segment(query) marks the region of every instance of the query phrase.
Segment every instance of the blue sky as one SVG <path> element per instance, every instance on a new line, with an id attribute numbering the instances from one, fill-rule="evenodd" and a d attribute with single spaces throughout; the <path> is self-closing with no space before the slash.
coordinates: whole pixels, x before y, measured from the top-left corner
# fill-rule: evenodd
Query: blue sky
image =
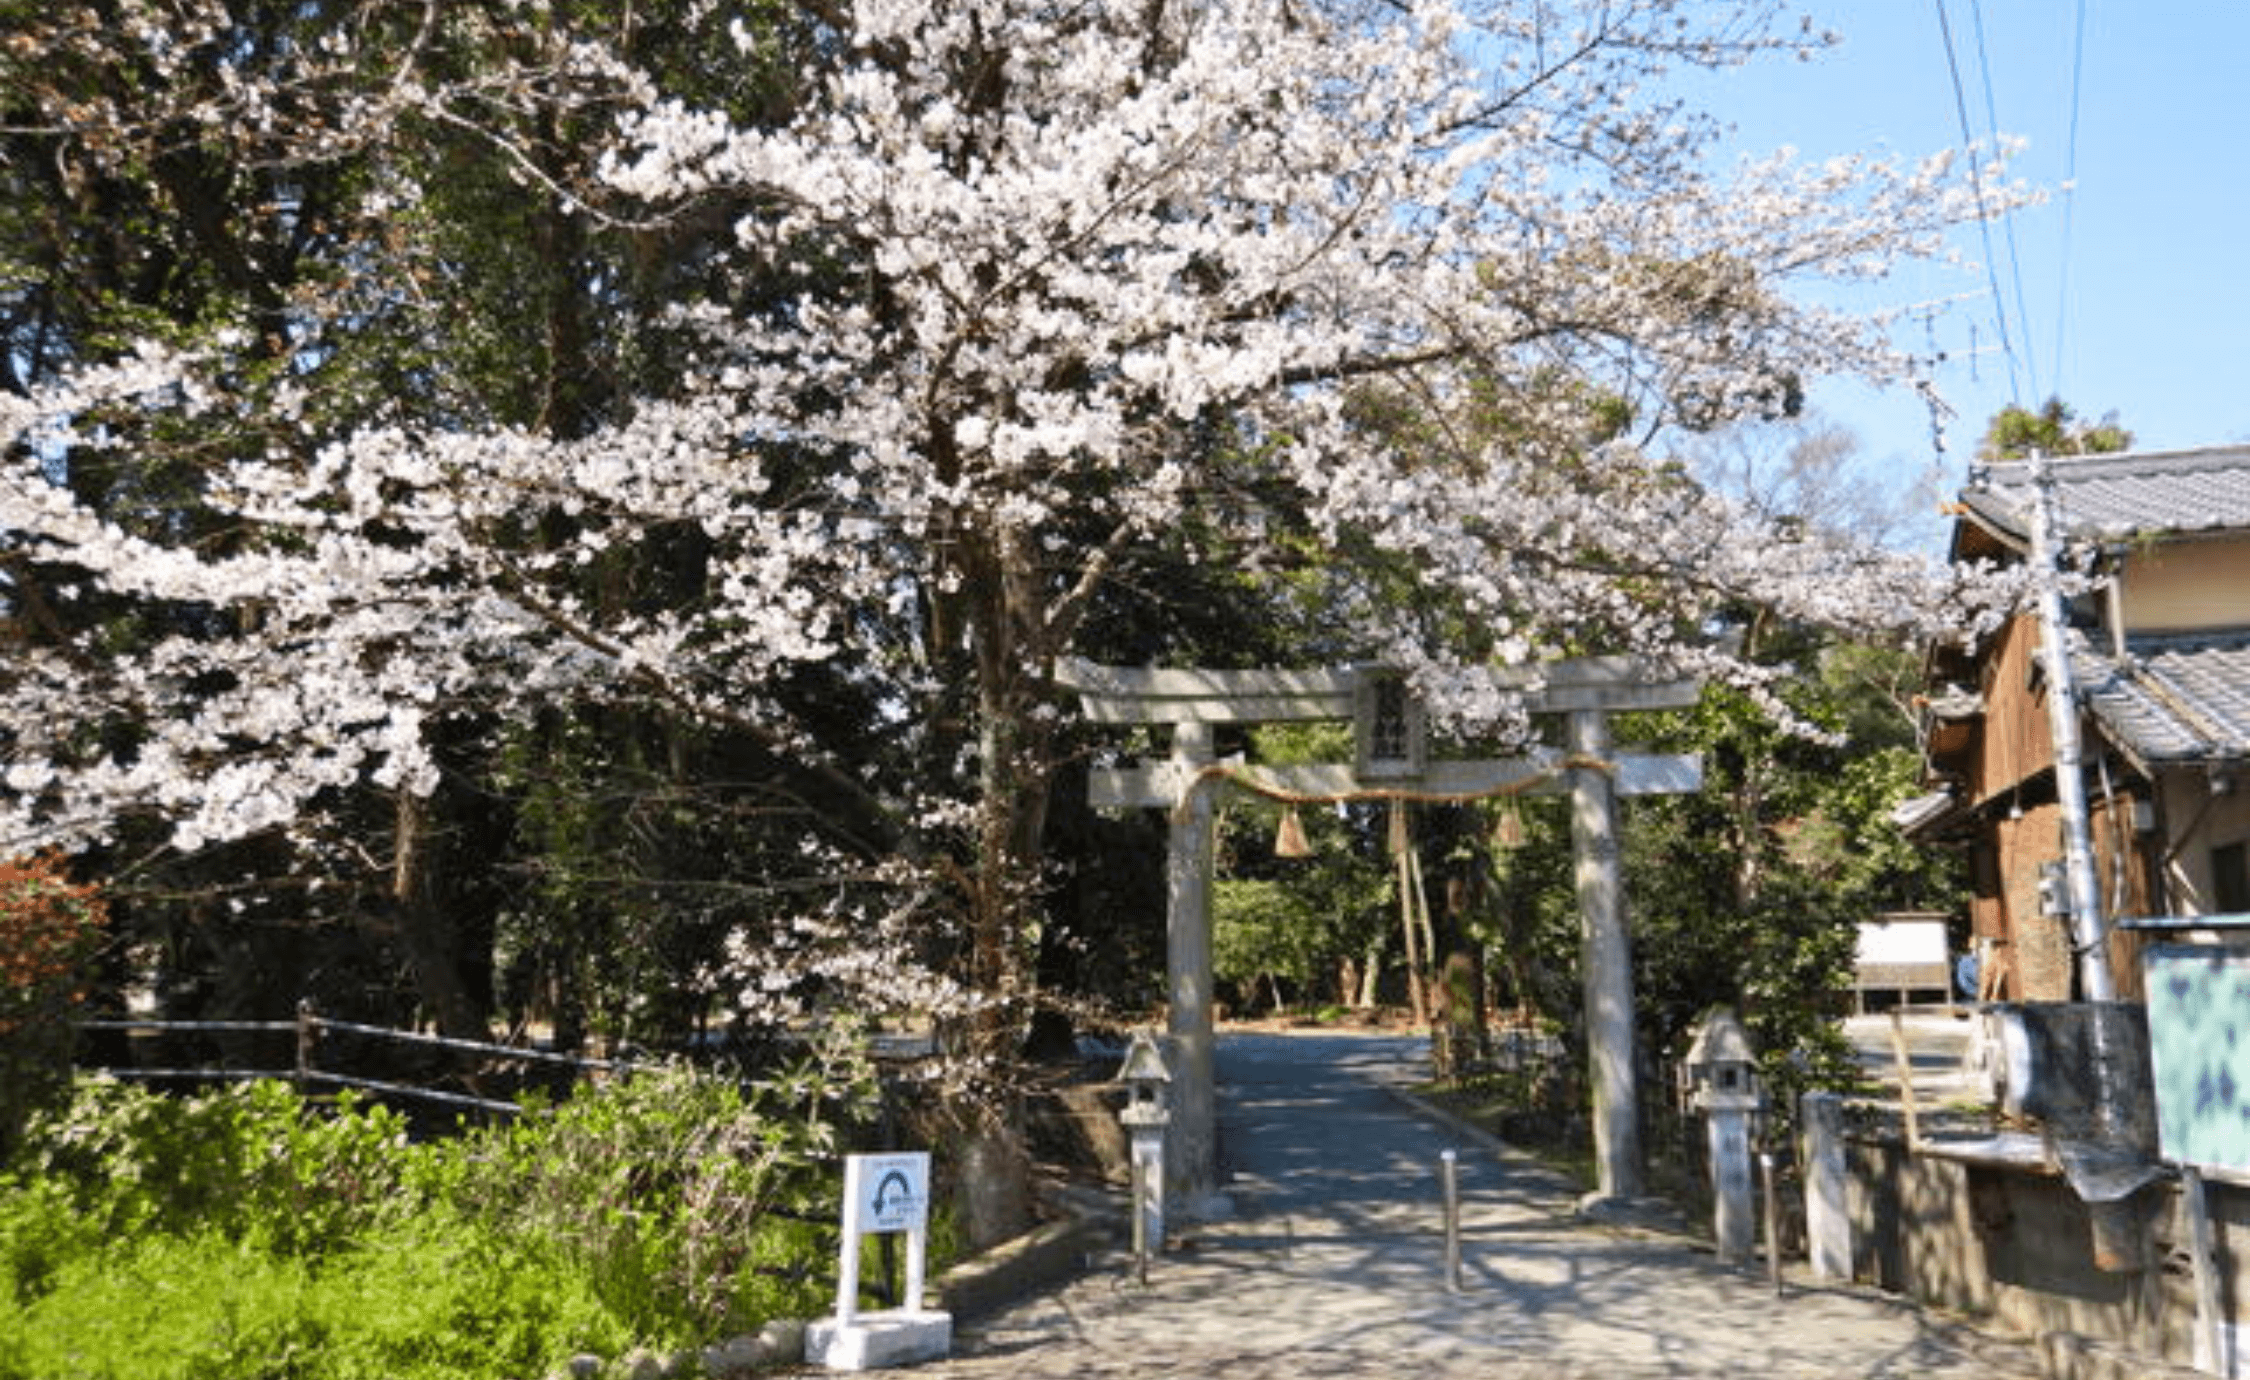
<path id="1" fill-rule="evenodd" d="M 1915 270 L 1879 287 L 1870 299 L 1900 306 L 1968 296 L 1903 334 L 1904 345 L 1947 352 L 1934 377 L 1958 414 L 1949 425 L 1944 487 L 1955 488 L 1987 419 L 2002 405 L 2060 395 L 2086 417 L 2115 412 L 2145 450 L 2250 441 L 2250 358 L 2235 343 L 2250 325 L 2250 106 L 2239 89 L 2250 48 L 2250 5 L 2238 0 L 1861 0 L 1800 0 L 1797 6 L 1843 42 L 1815 63 L 1768 61 L 1695 84 L 1692 92 L 1708 111 L 1736 125 L 1736 148 L 1747 153 L 1791 145 L 1812 159 L 1853 151 L 1919 155 L 1963 141 L 1939 9 L 1948 19 L 1971 131 L 1982 138 L 1994 127 L 2028 141 L 2015 170 L 2050 197 L 1991 230 L 1991 258 L 1974 228 L 1956 237 L 1971 268 Z M 1910 393 L 1828 386 L 1814 391 L 1813 406 L 1856 433 L 1871 467 L 1924 476 L 1933 462 L 1930 411 Z M 2074 49 L 2081 9 L 2085 36 L 2078 65 L 2075 142 L 2071 137 Z"/>

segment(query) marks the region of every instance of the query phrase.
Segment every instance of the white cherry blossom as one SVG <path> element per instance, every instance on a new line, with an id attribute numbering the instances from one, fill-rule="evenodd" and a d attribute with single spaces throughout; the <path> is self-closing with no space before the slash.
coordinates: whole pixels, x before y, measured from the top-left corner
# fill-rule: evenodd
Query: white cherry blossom
<path id="1" fill-rule="evenodd" d="M 1383 607 L 1339 607 L 1362 652 L 1409 666 L 1450 721 L 1506 727 L 1518 714 L 1505 666 L 1587 638 L 1757 687 L 1766 676 L 1700 641 L 1701 610 L 1742 599 L 1860 631 L 1931 633 L 2001 605 L 1908 560 L 1758 523 L 1680 482 L 1660 454 L 1666 431 L 1770 411 L 1808 377 L 1899 372 L 1877 325 L 1806 305 L 1793 283 L 1877 274 L 1980 211 L 1963 160 L 1764 160 L 1723 178 L 1705 168 L 1706 128 L 1649 97 L 1668 65 L 1752 57 L 1762 7 L 1633 0 L 1374 6 L 1247 0 L 1149 6 L 1144 0 L 861 0 L 801 113 L 781 128 L 748 128 L 664 94 L 610 52 L 580 43 L 554 55 L 555 69 L 626 94 L 634 105 L 590 163 L 649 219 L 718 193 L 743 212 L 724 273 L 749 283 L 817 252 L 852 266 L 844 281 L 754 314 L 686 300 L 650 324 L 697 340 L 694 373 L 578 440 L 404 418 L 332 438 L 307 460 L 249 452 L 212 470 L 208 497 L 251 535 L 222 552 L 122 530 L 58 485 L 53 467 L 98 405 L 175 413 L 188 422 L 224 395 L 213 362 L 150 351 L 37 396 L 0 398 L 0 526 L 19 550 L 113 596 L 228 612 L 239 637 L 173 637 L 114 665 L 66 648 L 25 649 L 6 678 L 0 840 L 8 850 L 96 841 L 131 812 L 171 818 L 181 849 L 270 829 L 355 783 L 426 792 L 436 779 L 425 735 L 451 707 L 640 693 L 819 754 L 761 687 L 810 662 L 846 667 L 907 723 L 930 696 L 934 648 L 902 645 L 916 610 L 1006 586 L 1006 617 L 954 635 L 996 638 L 981 712 L 1040 729 L 1043 665 L 1067 650 L 1090 589 L 1183 532 L 1306 532 L 1390 554 L 1491 631 L 1473 653 L 1408 634 Z M 710 543 L 704 587 L 675 609 L 626 611 L 590 605 L 575 575 L 598 561 L 632 561 L 687 527 Z M 402 109 L 460 113 L 436 78 L 404 73 L 380 102 L 336 117 L 336 134 L 370 147 Z M 130 753 L 89 752 L 76 729 L 111 720 L 146 726 Z M 1229 494 L 1208 436 L 1222 426 L 1260 479 Z M 776 459 L 792 449 L 834 457 L 835 482 L 808 491 Z M 549 546 L 500 538 L 527 513 L 565 518 Z M 175 60 L 158 10 L 134 6 L 156 61 Z M 260 92 L 240 90 L 227 118 L 276 119 Z M 1376 403 L 1414 413 L 1411 429 L 1369 426 Z M 966 828 L 975 808 L 899 803 Z M 306 395 L 283 390 L 275 422 L 298 423 Z M 1593 425 L 1596 401 L 1632 419 L 1625 431 Z"/>

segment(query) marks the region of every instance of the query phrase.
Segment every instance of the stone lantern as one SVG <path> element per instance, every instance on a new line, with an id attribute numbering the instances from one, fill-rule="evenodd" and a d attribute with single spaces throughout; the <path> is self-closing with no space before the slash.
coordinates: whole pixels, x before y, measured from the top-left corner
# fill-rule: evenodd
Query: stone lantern
<path id="1" fill-rule="evenodd" d="M 1748 1260 L 1752 1249 L 1755 1218 L 1750 1144 L 1752 1119 L 1763 1108 L 1763 1093 L 1756 1072 L 1755 1055 L 1743 1025 L 1732 1008 L 1720 1006 L 1704 1014 L 1685 1058 L 1684 1072 L 1690 1104 L 1706 1116 L 1708 1156 L 1714 1199 L 1714 1232 L 1719 1258 L 1733 1264 Z"/>
<path id="2" fill-rule="evenodd" d="M 1163 1206 L 1164 1198 L 1163 1152 L 1165 1129 L 1171 1120 L 1165 1091 L 1172 1078 L 1152 1033 L 1136 1031 L 1116 1079 L 1128 1088 L 1128 1100 L 1119 1117 L 1128 1133 L 1131 1147 L 1133 1247 L 1141 1275 L 1145 1282 L 1150 1255 L 1160 1252 L 1164 1238 Z"/>

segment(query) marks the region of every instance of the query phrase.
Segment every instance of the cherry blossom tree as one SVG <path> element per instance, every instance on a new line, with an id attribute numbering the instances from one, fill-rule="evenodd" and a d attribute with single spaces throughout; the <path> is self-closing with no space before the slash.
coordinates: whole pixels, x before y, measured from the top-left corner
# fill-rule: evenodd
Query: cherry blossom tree
<path id="1" fill-rule="evenodd" d="M 159 409 L 110 409 L 99 421 L 100 442 L 55 450 L 50 474 L 119 530 L 215 553 L 246 534 L 239 520 L 204 501 L 213 462 L 266 449 L 302 453 L 376 419 L 442 415 L 452 427 L 504 425 L 579 436 L 671 366 L 657 332 L 620 326 L 648 312 L 723 223 L 644 226 L 631 235 L 594 235 L 600 194 L 579 143 L 629 97 L 622 68 L 591 56 L 598 36 L 679 93 L 738 112 L 786 108 L 794 82 L 790 34 L 776 29 L 770 54 L 713 69 L 701 56 L 725 41 L 726 22 L 664 0 L 584 15 L 584 34 L 533 7 L 210 0 L 160 6 L 101 0 L 88 6 L 0 5 L 0 387 L 20 394 L 153 337 L 199 348 L 225 383 L 226 407 L 174 428 Z M 324 800 L 317 837 L 264 834 L 180 856 L 149 848 L 162 822 L 133 817 L 75 867 L 112 884 L 122 944 L 165 956 L 152 980 L 189 1004 L 172 1014 L 276 1015 L 307 995 L 367 1019 L 394 1020 L 414 1001 L 452 1034 L 486 1035 L 499 975 L 516 1005 L 533 992 L 566 1041 L 597 989 L 605 1008 L 653 955 L 667 954 L 659 992 L 696 988 L 665 930 L 726 924 L 715 906 L 639 906 L 583 881 L 590 860 L 550 804 L 562 786 L 586 786 L 587 752 L 615 761 L 640 740 L 695 731 L 638 706 L 587 706 L 510 725 L 461 702 L 442 708 L 430 748 L 441 787 L 429 795 L 368 783 Z M 237 610 L 119 598 L 8 544 L 7 632 L 126 659 L 172 631 L 229 627 Z M 573 821 L 609 813 L 599 833 L 644 842 L 650 834 L 614 827 L 632 795 L 668 801 L 663 860 L 617 855 L 596 874 L 634 884 L 644 861 L 678 889 L 713 870 L 676 868 L 679 855 L 714 846 L 708 819 L 725 811 L 676 768 L 641 786 L 598 772 Z M 666 577 L 595 564 L 584 578 L 613 597 Z M 694 797 L 706 820 L 680 827 L 681 801 Z M 596 955 L 622 946 L 636 964 L 597 964 Z"/>
<path id="2" fill-rule="evenodd" d="M 640 701 L 718 727 L 784 762 L 833 826 L 804 838 L 807 873 L 854 879 L 805 911 L 806 965 L 929 1008 L 1007 1012 L 1025 993 L 1058 714 L 1050 676 L 1101 602 L 1165 559 L 1256 565 L 1282 551 L 1379 552 L 1453 607 L 1448 637 L 1366 600 L 1338 605 L 1337 641 L 1408 669 L 1449 722 L 1506 729 L 1520 692 L 1500 672 L 1563 648 L 1629 651 L 1758 687 L 1772 674 L 1709 642 L 1707 612 L 1750 602 L 1858 633 L 1943 626 L 1959 601 L 1918 562 L 1731 508 L 1661 460 L 1663 437 L 1791 411 L 1810 377 L 1897 370 L 1877 325 L 1808 306 L 1792 283 L 1878 275 L 1979 210 L 1957 161 L 1708 164 L 1714 126 L 1661 98 L 1664 74 L 1816 47 L 1759 4 L 1186 0 L 805 0 L 776 25 L 736 23 L 729 62 L 771 68 L 780 30 L 804 65 L 792 100 L 750 111 L 652 77 L 613 33 L 577 32 L 540 4 L 463 11 L 541 16 L 553 39 L 528 58 L 463 74 L 424 59 L 414 15 L 442 27 L 441 6 L 368 5 L 400 35 L 379 80 L 345 79 L 361 30 L 339 23 L 297 67 L 229 85 L 179 118 L 308 130 L 292 149 L 305 163 L 378 152 L 413 120 L 477 131 L 530 194 L 567 204 L 585 234 L 668 247 L 682 226 L 722 227 L 615 331 L 665 345 L 665 369 L 567 428 L 466 406 L 441 387 L 378 396 L 346 418 L 322 412 L 320 355 L 255 385 L 241 366 L 260 338 L 223 334 L 126 353 L 0 397 L 0 528 L 61 593 L 202 614 L 121 656 L 70 635 L 18 648 L 4 686 L 6 851 L 97 843 L 129 819 L 164 819 L 174 849 L 313 825 L 342 794 L 375 786 L 415 800 L 435 788 L 438 723 L 551 703 Z M 156 431 L 205 443 L 197 500 L 224 521 L 225 540 L 116 522 L 63 481 L 71 466 Z M 322 319 L 431 285 L 370 253 Z M 534 139 L 501 113 L 528 91 L 567 91 L 578 137 Z M 807 678 L 866 707 L 849 744 L 805 713 Z M 132 5 L 153 62 L 191 46 L 170 9 Z M 661 565 L 671 578 L 623 596 L 588 572 Z M 921 931 L 958 922 L 961 960 L 931 972 Z M 373 162 L 401 216 L 436 185 Z M 910 770 L 870 768 L 865 740 L 887 741 Z"/>

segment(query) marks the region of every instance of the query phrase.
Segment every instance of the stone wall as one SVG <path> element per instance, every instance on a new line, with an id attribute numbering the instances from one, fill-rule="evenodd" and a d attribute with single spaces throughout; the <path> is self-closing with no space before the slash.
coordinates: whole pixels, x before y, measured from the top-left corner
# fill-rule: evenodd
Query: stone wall
<path id="1" fill-rule="evenodd" d="M 2194 1358 L 2195 1297 L 2179 1185 L 2165 1181 L 2140 1190 L 2105 1243 L 2114 1255 L 2118 1240 L 2133 1239 L 2140 1267 L 2110 1272 L 2095 1266 L 2095 1224 L 2088 1208 L 2059 1176 L 1909 1152 L 1901 1137 L 1861 1135 L 1846 1145 L 1855 1278 L 1939 1306 L 1987 1318 L 2004 1330 L 2039 1336 L 2066 1334 L 2115 1344 L 2154 1363 L 2187 1366 Z M 2210 1182 L 2206 1188 L 2221 1273 L 2222 1311 L 2229 1322 L 2250 1317 L 2250 1282 L 2236 1264 L 2250 1248 L 2250 1189 Z M 2250 1376 L 2250 1367 L 2237 1362 L 2236 1374 Z"/>

